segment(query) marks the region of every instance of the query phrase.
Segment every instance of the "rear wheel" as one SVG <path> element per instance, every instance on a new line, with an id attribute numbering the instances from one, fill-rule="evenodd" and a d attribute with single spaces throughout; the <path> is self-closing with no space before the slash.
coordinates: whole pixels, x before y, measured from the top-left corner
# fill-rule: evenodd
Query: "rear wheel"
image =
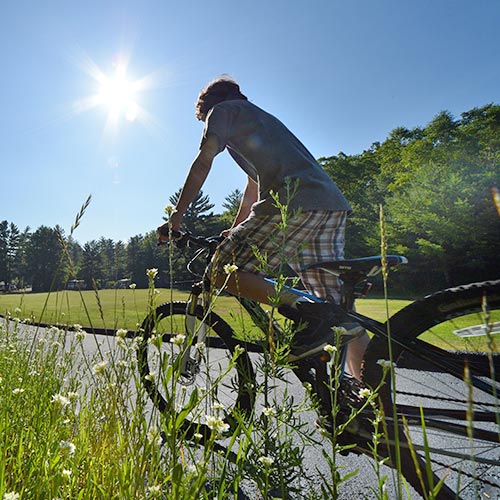
<path id="1" fill-rule="evenodd" d="M 195 316 L 187 319 L 185 302 L 175 302 L 161 305 L 142 322 L 143 337 L 138 350 L 138 364 L 142 382 L 155 406 L 163 413 L 175 414 L 179 418 L 178 423 L 186 433 L 186 438 L 191 439 L 196 434 L 198 440 L 205 438 L 214 430 L 224 429 L 227 424 L 234 425 L 236 413 L 243 414 L 251 410 L 254 399 L 254 373 L 248 354 L 244 351 L 237 353 L 237 341 L 233 338 L 231 329 L 224 320 L 214 313 L 206 314 L 201 306 L 196 307 Z M 187 344 L 183 342 L 187 329 L 186 324 L 190 324 L 189 330 L 193 333 Z M 202 329 L 206 329 L 204 343 L 197 342 Z"/>
<path id="2" fill-rule="evenodd" d="M 379 393 L 389 421 L 393 414 L 393 400 L 395 395 L 399 427 L 391 435 L 399 434 L 404 476 L 420 491 L 430 489 L 430 483 L 444 477 L 448 489 L 442 489 L 440 498 L 482 499 L 495 498 L 500 494 L 500 354 L 500 281 L 473 284 L 439 292 L 412 304 L 395 315 L 390 321 L 392 336 L 392 358 L 395 363 L 395 387 L 388 379 Z M 384 369 L 376 362 L 389 359 L 388 339 L 374 337 L 365 356 L 365 382 L 372 386 L 379 385 Z M 422 471 L 424 487 L 419 478 L 409 451 L 409 441 L 417 453 Z M 435 478 L 429 480 L 425 478 L 430 460 Z M 421 410 L 425 421 L 425 431 L 421 423 Z M 403 432 L 403 416 L 408 424 Z"/>

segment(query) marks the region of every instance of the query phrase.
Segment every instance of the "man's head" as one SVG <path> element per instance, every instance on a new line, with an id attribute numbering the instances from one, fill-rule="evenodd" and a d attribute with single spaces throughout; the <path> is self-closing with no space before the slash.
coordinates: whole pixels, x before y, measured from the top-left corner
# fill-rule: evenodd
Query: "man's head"
<path id="1" fill-rule="evenodd" d="M 247 100 L 247 97 L 240 92 L 239 85 L 234 80 L 229 77 L 224 75 L 210 82 L 205 88 L 201 90 L 196 103 L 196 116 L 200 121 L 205 121 L 207 115 L 211 108 L 222 101 L 240 99 Z"/>

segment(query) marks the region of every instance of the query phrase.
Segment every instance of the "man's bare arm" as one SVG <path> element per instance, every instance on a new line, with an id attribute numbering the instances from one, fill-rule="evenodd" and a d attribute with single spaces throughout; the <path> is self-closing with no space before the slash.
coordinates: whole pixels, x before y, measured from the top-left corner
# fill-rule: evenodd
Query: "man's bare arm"
<path id="1" fill-rule="evenodd" d="M 214 157 L 218 154 L 218 145 L 216 136 L 209 136 L 204 143 L 191 166 L 180 195 L 176 208 L 176 212 L 171 217 L 170 222 L 173 231 L 179 231 L 183 216 L 191 203 L 199 193 L 211 169 Z"/>
<path id="2" fill-rule="evenodd" d="M 231 228 L 233 228 L 247 218 L 250 213 L 251 209 L 253 205 L 258 199 L 258 186 L 256 182 L 252 179 L 248 177 L 247 185 L 239 206 L 238 212 L 234 220 Z"/>

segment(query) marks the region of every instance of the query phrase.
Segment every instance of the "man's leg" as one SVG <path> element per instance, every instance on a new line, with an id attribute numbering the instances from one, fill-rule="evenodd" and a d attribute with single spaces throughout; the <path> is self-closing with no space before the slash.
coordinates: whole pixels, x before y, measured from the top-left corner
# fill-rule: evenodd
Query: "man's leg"
<path id="1" fill-rule="evenodd" d="M 229 276 L 220 274 L 216 275 L 215 282 L 217 288 L 223 288 L 233 295 L 245 297 L 265 304 L 270 304 L 269 297 L 273 297 L 276 293 L 274 285 L 265 280 L 262 276 L 253 273 L 241 271 L 236 271 Z"/>
<path id="2" fill-rule="evenodd" d="M 362 336 L 355 339 L 349 343 L 348 348 L 346 360 L 346 371 L 359 380 L 361 380 L 361 368 L 364 355 L 370 339 L 366 331 Z"/>

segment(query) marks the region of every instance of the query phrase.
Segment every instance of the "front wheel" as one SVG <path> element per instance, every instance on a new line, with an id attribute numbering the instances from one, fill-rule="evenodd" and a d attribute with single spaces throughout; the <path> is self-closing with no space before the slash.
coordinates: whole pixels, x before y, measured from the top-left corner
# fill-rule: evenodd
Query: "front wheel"
<path id="1" fill-rule="evenodd" d="M 248 355 L 245 351 L 237 349 L 237 343 L 228 324 L 214 313 L 206 314 L 201 306 L 196 306 L 195 316 L 186 316 L 186 302 L 174 302 L 161 305 L 142 322 L 142 339 L 137 352 L 139 369 L 142 382 L 153 403 L 161 413 L 175 416 L 177 426 L 181 427 L 188 439 L 204 439 L 214 431 L 223 435 L 223 431 L 236 422 L 236 415 L 242 416 L 252 408 L 254 399 L 254 372 Z"/>
<path id="2" fill-rule="evenodd" d="M 500 330 L 500 281 L 473 284 L 446 290 L 429 296 L 408 306 L 390 319 L 392 360 L 395 364 L 394 385 L 388 375 L 380 394 L 386 416 L 391 420 L 396 406 L 399 427 L 393 426 L 392 438 L 399 437 L 404 476 L 420 491 L 429 491 L 443 477 L 446 485 L 437 498 L 481 499 L 496 498 L 500 493 L 500 401 L 500 339 L 497 334 Z M 365 356 L 365 381 L 373 387 L 381 380 L 383 370 L 378 360 L 390 360 L 389 344 L 386 338 L 374 337 Z M 416 452 L 422 477 L 418 477 L 410 449 Z M 430 469 L 434 475 L 427 475 Z"/>

